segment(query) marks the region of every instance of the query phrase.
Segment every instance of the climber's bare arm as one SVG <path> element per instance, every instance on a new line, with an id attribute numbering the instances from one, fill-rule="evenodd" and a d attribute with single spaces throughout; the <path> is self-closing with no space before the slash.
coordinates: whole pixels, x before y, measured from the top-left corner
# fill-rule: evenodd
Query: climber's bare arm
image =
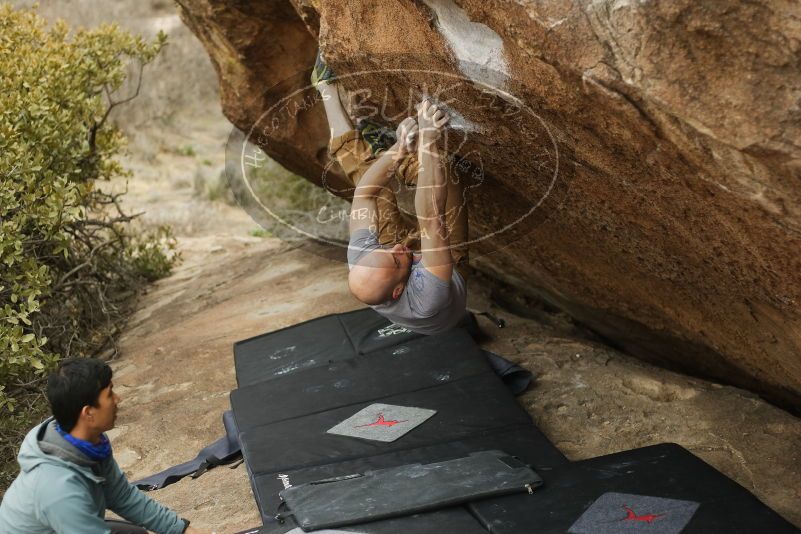
<path id="1" fill-rule="evenodd" d="M 392 152 L 398 148 L 394 146 L 376 160 L 368 169 L 361 178 L 355 190 L 351 207 L 350 226 L 350 232 L 352 233 L 360 229 L 375 229 L 377 222 L 376 198 L 384 187 L 386 187 L 394 172 L 396 163 Z"/>
<path id="2" fill-rule="evenodd" d="M 361 178 L 355 190 L 351 208 L 350 227 L 350 233 L 362 229 L 376 228 L 377 220 L 376 198 L 387 185 L 393 176 L 397 166 L 406 154 L 417 133 L 417 127 L 413 119 L 407 118 L 400 125 L 396 133 L 398 140 L 391 148 L 383 153 L 368 169 Z"/>
<path id="3" fill-rule="evenodd" d="M 374 232 L 377 230 L 377 214 L 375 197 L 366 197 L 357 199 L 355 195 L 351 207 L 349 228 L 351 234 L 360 229 L 369 229 Z"/>
<path id="4" fill-rule="evenodd" d="M 450 281 L 453 272 L 452 259 L 445 215 L 448 187 L 445 174 L 442 169 L 441 157 L 437 142 L 449 118 L 447 114 L 440 110 L 431 101 L 423 100 L 418 109 L 418 118 L 419 136 L 418 147 L 419 171 L 415 201 L 415 207 L 421 234 L 422 263 L 425 268 L 440 279 Z"/>

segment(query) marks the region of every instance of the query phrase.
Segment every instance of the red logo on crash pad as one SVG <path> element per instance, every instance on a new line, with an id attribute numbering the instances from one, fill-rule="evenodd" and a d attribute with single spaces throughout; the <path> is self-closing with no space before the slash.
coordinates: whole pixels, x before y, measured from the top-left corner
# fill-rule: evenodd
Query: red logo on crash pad
<path id="1" fill-rule="evenodd" d="M 358 425 L 354 428 L 367 427 L 384 426 L 391 427 L 397 424 L 402 423 L 407 421 L 405 420 L 388 420 L 390 421 L 385 420 L 384 416 L 382 413 L 378 415 L 378 419 L 375 422 L 363 425 Z"/>
<path id="2" fill-rule="evenodd" d="M 623 507 L 627 512 L 627 516 L 620 521 L 637 521 L 651 523 L 656 520 L 664 516 L 666 514 L 649 514 L 638 516 L 631 508 L 624 504 Z"/>

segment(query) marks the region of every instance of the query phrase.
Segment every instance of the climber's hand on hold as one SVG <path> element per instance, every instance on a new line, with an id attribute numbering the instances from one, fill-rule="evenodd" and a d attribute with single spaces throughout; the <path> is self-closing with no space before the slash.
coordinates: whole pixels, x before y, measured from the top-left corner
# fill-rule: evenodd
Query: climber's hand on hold
<path id="1" fill-rule="evenodd" d="M 449 120 L 449 115 L 430 100 L 425 98 L 417 107 L 418 114 L 417 121 L 421 141 L 427 144 L 438 140 L 442 131 Z"/>

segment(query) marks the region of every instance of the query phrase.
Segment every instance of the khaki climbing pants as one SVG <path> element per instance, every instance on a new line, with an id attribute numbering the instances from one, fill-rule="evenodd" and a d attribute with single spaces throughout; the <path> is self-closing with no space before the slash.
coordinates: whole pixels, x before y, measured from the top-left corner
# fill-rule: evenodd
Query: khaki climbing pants
<path id="1" fill-rule="evenodd" d="M 413 250 L 420 251 L 420 233 L 416 218 L 402 212 L 391 187 L 385 187 L 376 199 L 379 244 L 390 246 L 401 243 Z M 467 242 L 468 236 L 468 225 L 466 201 L 462 181 L 449 171 L 449 165 L 444 165 L 448 187 L 448 193 L 446 205 L 446 222 L 449 233 L 449 241 L 454 265 L 464 278 L 467 274 L 466 269 L 469 259 Z M 375 159 L 369 145 L 362 139 L 357 131 L 352 130 L 330 140 L 329 154 L 338 161 L 354 188 Z M 396 171 L 396 178 L 408 186 L 416 186 L 419 168 L 419 163 L 415 154 L 411 154 L 402 160 Z"/>

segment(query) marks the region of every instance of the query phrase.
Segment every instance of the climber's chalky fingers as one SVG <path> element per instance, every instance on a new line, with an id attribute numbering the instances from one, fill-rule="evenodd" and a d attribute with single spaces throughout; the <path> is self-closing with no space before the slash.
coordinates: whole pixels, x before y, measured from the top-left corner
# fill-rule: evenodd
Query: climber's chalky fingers
<path id="1" fill-rule="evenodd" d="M 439 135 L 441 130 L 448 122 L 450 117 L 445 111 L 441 109 L 429 99 L 424 99 L 418 107 L 418 125 L 423 135 L 436 139 Z"/>

